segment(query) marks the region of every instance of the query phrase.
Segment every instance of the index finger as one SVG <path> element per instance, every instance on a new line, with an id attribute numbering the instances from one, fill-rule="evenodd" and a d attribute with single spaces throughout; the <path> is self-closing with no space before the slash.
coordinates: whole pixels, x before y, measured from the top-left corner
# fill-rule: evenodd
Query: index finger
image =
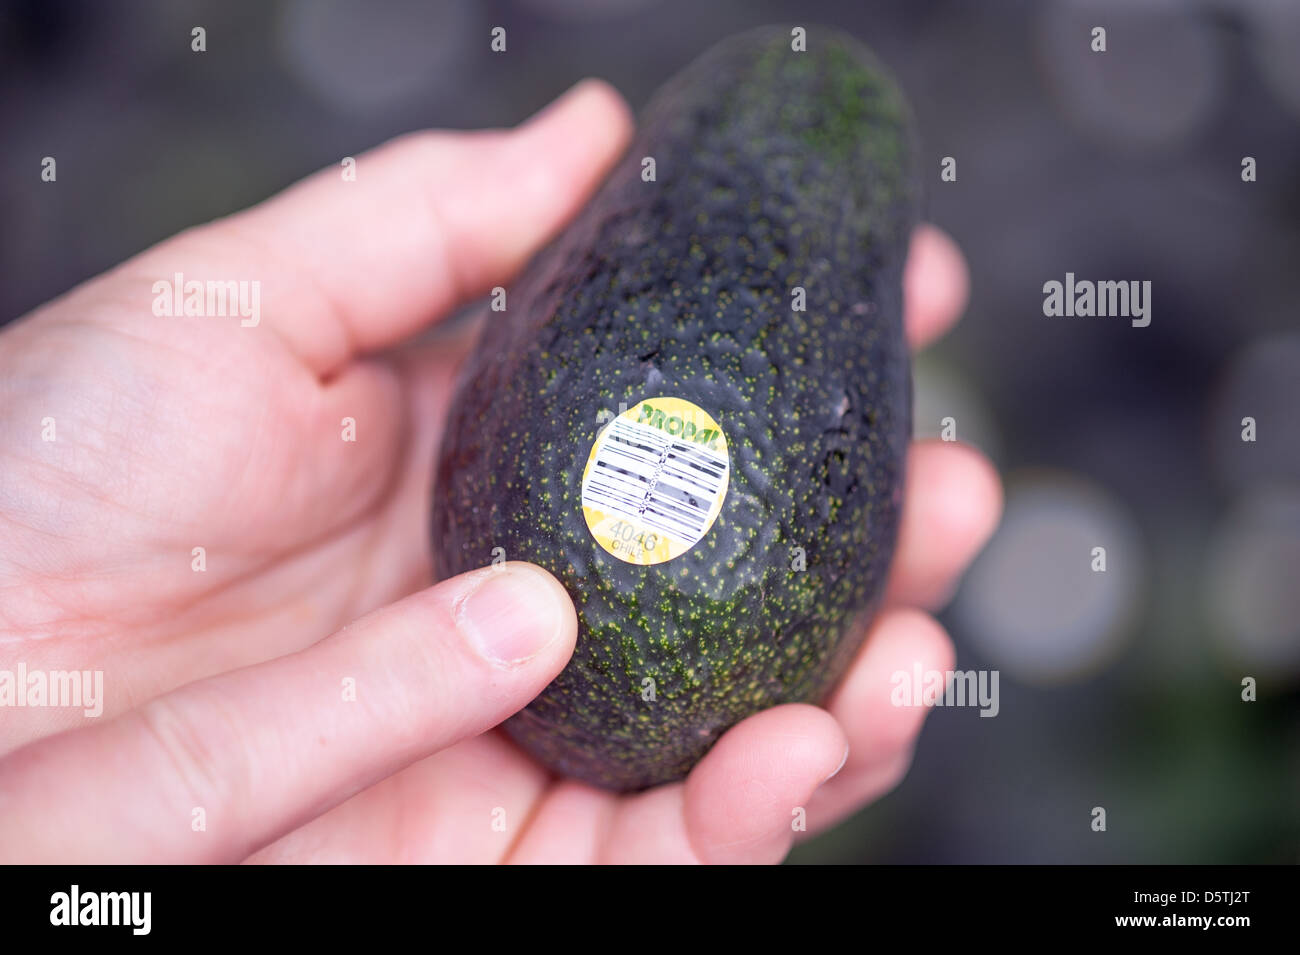
<path id="1" fill-rule="evenodd" d="M 355 355 L 395 345 L 460 303 L 510 279 L 545 241 L 575 213 L 625 148 L 632 129 L 630 113 L 616 91 L 602 81 L 585 80 L 516 130 L 435 131 L 410 134 L 356 158 L 350 179 L 342 166 L 323 170 L 260 205 L 168 240 L 132 260 L 123 270 L 132 275 L 259 279 L 264 320 L 317 376 L 326 377 Z"/>

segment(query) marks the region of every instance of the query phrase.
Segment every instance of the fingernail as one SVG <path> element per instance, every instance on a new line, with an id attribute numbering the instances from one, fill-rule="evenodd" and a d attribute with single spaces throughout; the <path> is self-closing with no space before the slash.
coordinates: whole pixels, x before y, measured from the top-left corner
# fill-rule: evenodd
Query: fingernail
<path id="1" fill-rule="evenodd" d="M 559 636 L 560 608 L 553 584 L 546 579 L 541 571 L 530 569 L 525 565 L 506 564 L 503 570 L 498 568 L 483 572 L 471 590 L 461 598 L 455 612 L 457 625 L 469 638 L 480 655 L 497 666 L 513 666 L 525 662 L 549 646 Z"/>
<path id="2" fill-rule="evenodd" d="M 837 775 L 846 765 L 850 750 L 847 744 L 842 757 L 837 767 L 818 785 L 824 785 Z"/>

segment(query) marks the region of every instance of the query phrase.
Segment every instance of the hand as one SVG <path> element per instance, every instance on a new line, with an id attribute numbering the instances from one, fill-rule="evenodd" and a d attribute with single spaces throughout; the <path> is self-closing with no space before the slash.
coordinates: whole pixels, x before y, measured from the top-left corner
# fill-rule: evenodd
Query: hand
<path id="1" fill-rule="evenodd" d="M 103 716 L 84 716 L 84 707 L 0 707 L 0 858 L 27 861 L 777 861 L 791 846 L 791 808 L 806 806 L 810 829 L 831 824 L 894 785 L 903 775 L 924 711 L 890 707 L 888 675 L 919 660 L 926 669 L 950 669 L 953 650 L 938 624 L 915 607 L 938 603 L 995 525 L 1001 498 L 993 470 L 970 449 L 928 442 L 914 446 L 890 603 L 827 709 L 790 705 L 760 713 L 730 730 L 685 781 L 624 798 L 550 776 L 493 728 L 539 693 L 567 662 L 577 633 L 572 603 L 549 574 L 521 563 L 428 585 L 429 485 L 454 367 L 472 338 L 472 328 L 401 346 L 435 317 L 511 278 L 541 244 L 575 213 L 626 145 L 631 126 L 625 106 L 606 85 L 585 82 L 517 131 L 415 133 L 358 159 L 355 182 L 330 169 L 247 212 L 180 234 L 48 304 L 0 333 L 0 672 L 103 671 Z M 963 306 L 966 277 L 960 254 L 936 229 L 917 232 L 906 274 L 908 338 L 920 346 L 953 322 Z M 259 281 L 260 309 L 255 316 L 156 316 L 155 284 L 183 280 Z"/>

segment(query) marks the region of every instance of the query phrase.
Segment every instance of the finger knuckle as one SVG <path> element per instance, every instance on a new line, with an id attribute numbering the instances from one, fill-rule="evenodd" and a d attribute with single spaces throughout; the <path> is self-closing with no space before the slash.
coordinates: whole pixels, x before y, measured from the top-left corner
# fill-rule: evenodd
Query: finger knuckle
<path id="1" fill-rule="evenodd" d="M 201 706 L 191 700 L 163 697 L 148 704 L 140 710 L 141 725 L 160 759 L 164 774 L 178 790 L 177 797 L 208 808 L 236 806 L 239 793 L 248 790 L 249 768 L 242 733 L 224 705 L 212 697 Z"/>

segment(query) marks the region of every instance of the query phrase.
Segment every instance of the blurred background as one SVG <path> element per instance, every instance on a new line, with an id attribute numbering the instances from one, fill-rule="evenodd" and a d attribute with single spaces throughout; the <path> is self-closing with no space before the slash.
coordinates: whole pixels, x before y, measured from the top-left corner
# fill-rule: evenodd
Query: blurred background
<path id="1" fill-rule="evenodd" d="M 877 806 L 795 850 L 792 862 L 1300 862 L 1300 3 L 1293 0 L 1115 0 L 830 2 L 758 0 L 285 0 L 281 2 L 8 0 L 1 8 L 0 324 L 174 232 L 257 202 L 302 176 L 413 128 L 514 125 L 586 75 L 606 77 L 639 109 L 656 86 L 717 39 L 758 23 L 839 24 L 867 42 L 898 75 L 918 117 L 929 218 L 954 234 L 971 262 L 972 300 L 965 322 L 917 361 L 917 433 L 938 436 L 944 418 L 994 458 L 1008 486 L 1005 522 L 942 616 L 957 642 L 958 668 L 1000 671 L 1000 713 L 990 720 L 973 708 L 937 709 L 928 719 L 910 776 Z M 1152 324 L 1141 329 L 1122 319 L 1046 319 L 1041 286 L 1071 271 L 1081 279 L 1151 281 Z M 57 157 L 57 188 L 39 180 L 43 156 Z M 507 52 L 488 50 L 492 27 L 507 28 Z M 1092 27 L 1107 28 L 1107 52 L 1091 52 Z M 191 52 L 192 27 L 205 27 L 207 52 Z M 957 181 L 940 181 L 941 159 L 956 158 Z M 1107 809 L 1107 832 L 1090 829 L 1095 806 Z M 1242 158 L 1255 158 L 1257 181 L 1242 182 Z M 1257 702 L 1241 701 L 1245 677 L 1257 681 Z M 1106 547 L 1106 572 L 1092 571 L 1095 546 Z M 1241 440 L 1245 416 L 1256 419 L 1257 441 Z"/>

